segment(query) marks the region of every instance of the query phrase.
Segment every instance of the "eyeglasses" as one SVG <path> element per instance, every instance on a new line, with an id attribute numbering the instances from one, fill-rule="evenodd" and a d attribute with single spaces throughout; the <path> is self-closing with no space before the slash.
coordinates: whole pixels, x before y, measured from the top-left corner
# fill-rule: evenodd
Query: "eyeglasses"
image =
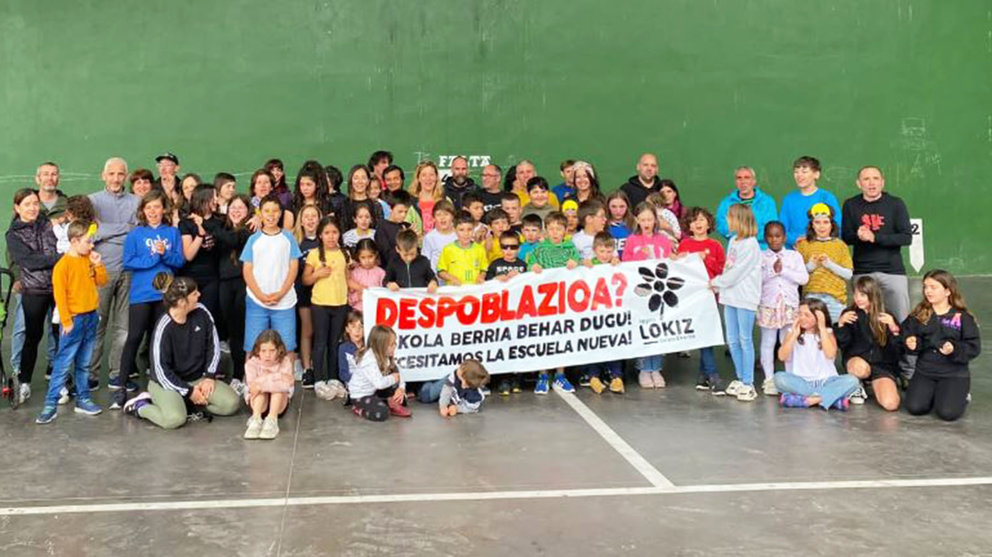
<path id="1" fill-rule="evenodd" d="M 519 244 L 500 244 L 501 249 L 504 250 L 514 250 L 519 249 Z"/>

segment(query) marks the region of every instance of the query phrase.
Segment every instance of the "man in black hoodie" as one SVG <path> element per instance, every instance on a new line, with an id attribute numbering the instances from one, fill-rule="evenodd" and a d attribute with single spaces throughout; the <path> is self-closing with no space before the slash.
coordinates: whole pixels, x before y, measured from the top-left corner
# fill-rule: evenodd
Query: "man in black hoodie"
<path id="1" fill-rule="evenodd" d="M 445 196 L 452 201 L 457 211 L 460 211 L 463 207 L 463 198 L 467 193 L 477 191 L 478 188 L 474 181 L 468 176 L 468 162 L 466 158 L 461 156 L 456 156 L 451 163 L 451 174 L 444 181 L 444 190 Z"/>
<path id="2" fill-rule="evenodd" d="M 649 153 L 645 153 L 641 155 L 636 167 L 637 174 L 633 176 L 624 184 L 620 188 L 628 197 L 630 201 L 630 207 L 632 211 L 639 203 L 644 202 L 649 195 L 660 190 L 660 181 L 658 177 L 658 158 L 653 154 Z"/>
<path id="3" fill-rule="evenodd" d="M 859 171 L 856 182 L 862 193 L 845 200 L 842 209 L 842 239 L 853 247 L 854 281 L 865 275 L 873 277 L 878 283 L 882 291 L 886 310 L 900 322 L 906 319 L 910 310 L 908 280 L 902 259 L 901 248 L 911 243 L 912 235 L 908 211 L 902 200 L 883 191 L 885 182 L 881 169 L 875 166 L 865 166 Z M 912 374 L 911 360 L 905 358 L 901 366 L 906 377 Z"/>

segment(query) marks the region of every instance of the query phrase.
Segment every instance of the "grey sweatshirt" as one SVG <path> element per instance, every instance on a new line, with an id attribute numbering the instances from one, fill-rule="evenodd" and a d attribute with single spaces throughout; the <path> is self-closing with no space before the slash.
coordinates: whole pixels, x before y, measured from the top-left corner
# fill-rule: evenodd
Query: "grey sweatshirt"
<path id="1" fill-rule="evenodd" d="M 761 267 L 761 252 L 757 241 L 754 237 L 740 240 L 735 237 L 730 240 L 728 245 L 725 265 L 723 273 L 712 280 L 713 285 L 719 289 L 720 303 L 732 307 L 756 311 L 761 299 L 762 274 Z"/>
<path id="2" fill-rule="evenodd" d="M 137 211 L 139 203 L 139 198 L 123 189 L 117 195 L 105 190 L 88 195 L 94 206 L 97 220 L 99 225 L 94 241 L 96 250 L 101 256 L 108 273 L 119 273 L 122 269 L 124 241 L 126 236 L 137 224 Z"/>

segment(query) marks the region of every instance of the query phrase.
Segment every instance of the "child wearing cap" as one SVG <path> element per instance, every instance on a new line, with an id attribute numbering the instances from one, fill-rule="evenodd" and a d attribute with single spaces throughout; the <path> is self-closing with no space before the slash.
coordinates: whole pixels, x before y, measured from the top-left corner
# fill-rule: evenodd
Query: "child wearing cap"
<path id="1" fill-rule="evenodd" d="M 847 283 L 853 276 L 853 262 L 847 246 L 838 236 L 839 226 L 835 219 L 836 212 L 834 208 L 824 203 L 816 203 L 809 209 L 807 233 L 796 245 L 796 250 L 802 255 L 809 273 L 809 279 L 802 291 L 805 296 L 825 302 L 830 314 L 827 318 L 837 321 L 847 302 Z"/>

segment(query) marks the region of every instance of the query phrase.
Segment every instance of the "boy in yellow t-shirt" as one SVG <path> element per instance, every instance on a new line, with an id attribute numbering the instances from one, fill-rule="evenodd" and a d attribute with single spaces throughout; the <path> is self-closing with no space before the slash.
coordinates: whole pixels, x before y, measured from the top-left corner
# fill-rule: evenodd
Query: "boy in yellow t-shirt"
<path id="1" fill-rule="evenodd" d="M 449 285 L 475 284 L 484 282 L 488 261 L 485 250 L 480 244 L 473 242 L 473 235 L 475 224 L 470 214 L 462 213 L 456 220 L 455 228 L 457 240 L 443 248 L 438 264 L 438 276 Z"/>

